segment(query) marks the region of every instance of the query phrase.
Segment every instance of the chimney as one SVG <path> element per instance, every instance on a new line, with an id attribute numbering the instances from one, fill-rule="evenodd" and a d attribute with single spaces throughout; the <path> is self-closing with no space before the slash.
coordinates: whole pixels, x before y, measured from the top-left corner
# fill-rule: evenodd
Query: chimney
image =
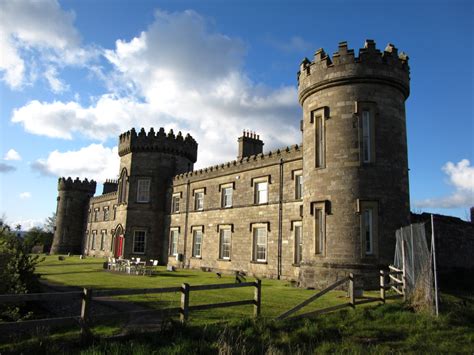
<path id="1" fill-rule="evenodd" d="M 246 131 L 244 130 L 242 136 L 238 138 L 239 148 L 237 160 L 246 157 L 259 154 L 263 152 L 263 147 L 264 143 L 260 138 L 255 132 Z"/>
<path id="2" fill-rule="evenodd" d="M 103 185 L 103 190 L 102 194 L 105 194 L 117 191 L 118 187 L 118 181 L 114 180 L 106 180 Z"/>

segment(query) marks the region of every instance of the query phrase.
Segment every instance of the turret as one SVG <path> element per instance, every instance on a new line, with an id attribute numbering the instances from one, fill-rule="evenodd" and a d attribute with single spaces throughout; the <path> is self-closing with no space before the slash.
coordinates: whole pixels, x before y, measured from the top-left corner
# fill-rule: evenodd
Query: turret
<path id="1" fill-rule="evenodd" d="M 303 109 L 303 131 L 304 227 L 304 253 L 301 271 L 302 285 L 323 287 L 319 280 L 334 281 L 352 272 L 359 275 L 360 282 L 371 279 L 375 280 L 379 267 L 388 264 L 393 258 L 396 229 L 409 223 L 408 171 L 405 108 L 405 101 L 409 95 L 409 74 L 408 57 L 390 44 L 383 51 L 377 50 L 374 41 L 368 39 L 357 55 L 343 41 L 331 59 L 322 48 L 316 51 L 313 61 L 303 59 L 298 74 L 298 96 Z"/>
<path id="2" fill-rule="evenodd" d="M 56 224 L 51 253 L 55 254 L 70 253 L 76 254 L 81 253 L 82 247 L 82 241 L 84 234 L 89 199 L 94 195 L 96 188 L 96 182 L 92 180 L 90 182 L 86 179 L 81 181 L 78 177 L 73 181 L 69 176 L 67 179 L 63 177 L 58 179 L 58 192 L 56 218 Z"/>

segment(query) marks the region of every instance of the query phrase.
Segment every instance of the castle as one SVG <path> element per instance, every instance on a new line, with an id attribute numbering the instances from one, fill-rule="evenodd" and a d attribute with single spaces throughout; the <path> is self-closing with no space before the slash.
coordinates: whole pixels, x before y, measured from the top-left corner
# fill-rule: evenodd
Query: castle
<path id="1" fill-rule="evenodd" d="M 227 272 L 242 271 L 250 275 L 298 280 L 301 286 L 321 287 L 353 272 L 366 282 L 376 280 L 379 268 L 393 260 L 396 229 L 409 223 L 410 216 L 405 107 L 405 101 L 409 95 L 409 74 L 408 57 L 390 44 L 383 51 L 377 50 L 374 41 L 368 39 L 357 55 L 343 41 L 331 58 L 321 48 L 316 52 L 313 60 L 303 59 L 298 74 L 298 97 L 303 110 L 301 123 L 302 143 L 274 151 L 263 153 L 263 142 L 255 133 L 245 132 L 238 140 L 238 160 L 194 171 L 193 166 L 197 159 L 197 143 L 191 136 L 143 129 L 138 133 L 133 129 L 119 136 L 120 171 L 118 181 L 105 181 L 102 195 L 94 196 L 96 185 L 94 181 L 60 178 L 58 185 L 57 223 L 52 250 L 55 254 L 68 252 L 99 256 L 158 258 L 161 264 Z"/>

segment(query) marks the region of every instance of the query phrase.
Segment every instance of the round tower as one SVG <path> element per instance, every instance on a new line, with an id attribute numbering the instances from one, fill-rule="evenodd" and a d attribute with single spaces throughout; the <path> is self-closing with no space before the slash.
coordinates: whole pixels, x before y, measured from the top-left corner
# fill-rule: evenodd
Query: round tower
<path id="1" fill-rule="evenodd" d="M 173 176 L 193 170 L 193 166 L 197 159 L 197 143 L 188 133 L 185 138 L 180 131 L 175 135 L 172 129 L 167 134 L 162 127 L 156 133 L 152 127 L 148 133 L 142 128 L 138 133 L 133 129 L 120 135 L 119 139 L 120 173 L 118 185 L 118 211 L 126 210 L 124 252 L 125 256 L 147 257 L 158 258 L 160 262 L 165 262 L 167 257 L 167 232 L 165 235 L 166 216 L 169 215 L 171 200 L 169 193 L 170 184 Z M 133 245 L 138 235 L 141 240 L 145 239 L 144 247 Z"/>
<path id="2" fill-rule="evenodd" d="M 298 94 L 303 113 L 304 239 L 304 262 L 300 276 L 303 285 L 321 287 L 345 276 L 351 271 L 359 276 L 359 280 L 367 285 L 376 284 L 378 269 L 393 261 L 396 229 L 409 223 L 409 201 L 405 101 L 409 95 L 409 74 L 408 57 L 389 44 L 383 52 L 377 50 L 374 41 L 368 39 L 356 58 L 353 50 L 347 48 L 347 42 L 341 42 L 337 51 L 330 59 L 321 48 L 317 51 L 313 61 L 303 60 L 298 75 Z"/>
<path id="3" fill-rule="evenodd" d="M 63 177 L 58 179 L 58 192 L 56 218 L 56 225 L 51 253 L 56 254 L 61 254 L 68 253 L 77 254 L 81 253 L 82 247 L 82 242 L 84 234 L 89 200 L 94 194 L 96 189 L 96 182 L 92 180 L 90 182 L 86 179 L 82 181 L 77 178 L 73 181 L 69 176 L 67 179 Z"/>

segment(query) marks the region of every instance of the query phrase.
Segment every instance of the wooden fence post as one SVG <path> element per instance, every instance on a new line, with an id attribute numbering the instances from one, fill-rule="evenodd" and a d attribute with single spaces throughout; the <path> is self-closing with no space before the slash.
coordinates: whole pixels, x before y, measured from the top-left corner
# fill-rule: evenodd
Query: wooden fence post
<path id="1" fill-rule="evenodd" d="M 385 303 L 385 274 L 384 270 L 380 270 L 380 298 L 382 303 Z"/>
<path id="2" fill-rule="evenodd" d="M 187 282 L 182 284 L 181 293 L 181 304 L 180 317 L 180 321 L 183 323 L 187 321 L 189 317 L 189 304 L 190 290 L 190 286 Z"/>
<path id="3" fill-rule="evenodd" d="M 83 292 L 81 310 L 81 316 L 80 314 L 81 319 L 80 324 L 81 322 L 81 334 L 83 338 L 89 338 L 91 334 L 90 331 L 90 313 L 92 298 L 92 289 L 83 288 Z"/>
<path id="4" fill-rule="evenodd" d="M 354 280 L 354 275 L 355 274 L 351 273 L 349 275 L 349 290 L 350 304 L 352 308 L 355 308 L 355 299 Z"/>
<path id="5" fill-rule="evenodd" d="M 256 317 L 260 316 L 261 310 L 261 281 L 260 279 L 256 279 L 254 293 L 254 317 Z"/>

